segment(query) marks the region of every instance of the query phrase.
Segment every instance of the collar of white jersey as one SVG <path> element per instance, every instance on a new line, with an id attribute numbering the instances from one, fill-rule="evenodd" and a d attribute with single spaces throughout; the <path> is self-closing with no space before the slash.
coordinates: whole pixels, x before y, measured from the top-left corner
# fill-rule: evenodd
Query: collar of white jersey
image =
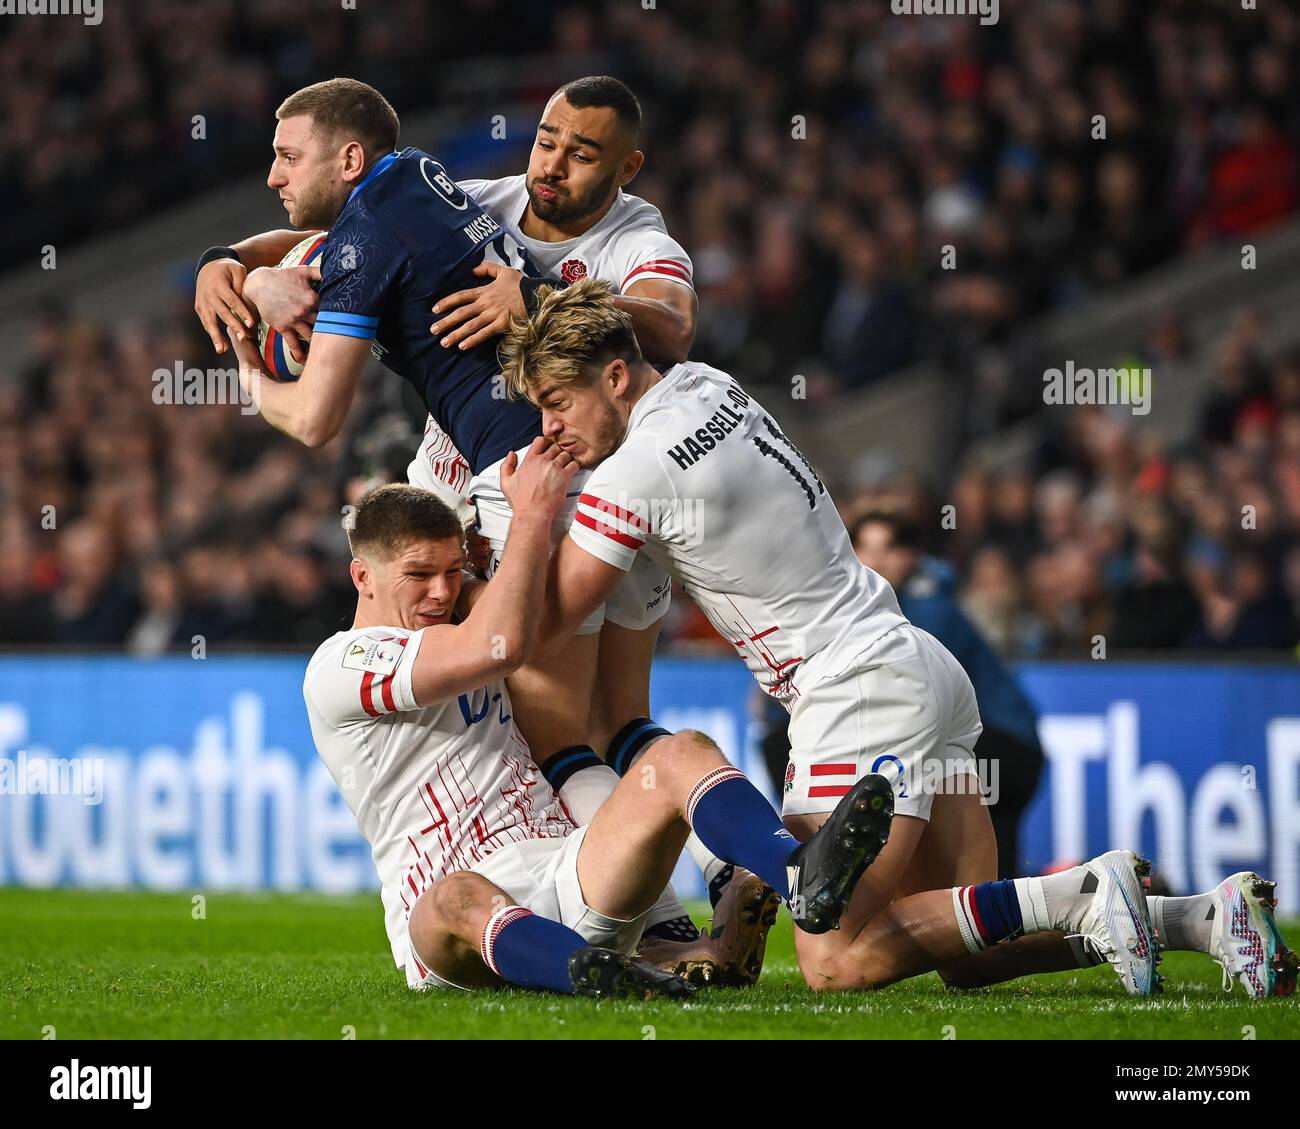
<path id="1" fill-rule="evenodd" d="M 673 388 L 685 373 L 685 362 L 675 364 L 661 374 L 660 379 L 637 400 L 629 415 L 627 431 L 628 435 L 638 425 L 645 414 L 659 405 L 666 396 L 671 394 Z"/>

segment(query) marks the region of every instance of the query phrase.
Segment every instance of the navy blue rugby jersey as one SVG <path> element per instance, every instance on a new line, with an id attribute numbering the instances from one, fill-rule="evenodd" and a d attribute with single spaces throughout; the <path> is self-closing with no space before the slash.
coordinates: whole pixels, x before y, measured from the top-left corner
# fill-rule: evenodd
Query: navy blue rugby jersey
<path id="1" fill-rule="evenodd" d="M 476 473 L 540 435 L 540 415 L 525 399 L 504 399 L 494 339 L 470 350 L 444 349 L 429 331 L 434 301 L 455 291 L 484 285 L 471 271 L 487 257 L 498 262 L 510 261 L 505 230 L 455 183 L 442 165 L 422 150 L 409 148 L 382 158 L 353 191 L 333 225 L 322 258 L 319 309 L 314 331 L 373 340 L 382 363 L 410 383 Z"/>

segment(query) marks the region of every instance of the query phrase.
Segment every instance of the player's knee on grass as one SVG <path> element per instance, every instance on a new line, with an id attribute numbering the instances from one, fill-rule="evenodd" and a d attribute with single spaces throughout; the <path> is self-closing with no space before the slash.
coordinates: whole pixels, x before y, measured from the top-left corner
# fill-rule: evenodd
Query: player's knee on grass
<path id="1" fill-rule="evenodd" d="M 491 986 L 500 983 L 483 962 L 480 950 L 480 939 L 483 928 L 492 913 L 510 903 L 508 895 L 481 876 L 470 872 L 461 872 L 444 877 L 419 898 L 411 911 L 408 932 L 415 954 L 424 966 L 436 973 L 444 982 L 468 989 Z"/>
<path id="2" fill-rule="evenodd" d="M 830 991 L 873 990 L 882 988 L 897 981 L 900 977 L 868 958 L 864 959 L 858 958 L 850 951 L 843 956 L 814 962 L 801 962 L 801 971 L 808 987 L 817 992 Z"/>
<path id="3" fill-rule="evenodd" d="M 862 970 L 854 967 L 852 963 L 840 957 L 829 957 L 815 960 L 800 960 L 800 969 L 807 986 L 815 992 L 843 991 L 873 988 L 877 986 L 862 974 Z"/>
<path id="4" fill-rule="evenodd" d="M 435 905 L 438 913 L 459 935 L 474 935 L 481 930 L 491 915 L 513 903 L 507 894 L 481 875 L 467 871 L 452 874 L 440 879 L 433 888 Z"/>
<path id="5" fill-rule="evenodd" d="M 865 924 L 853 929 L 851 922 L 845 922 L 843 931 L 838 930 L 814 937 L 796 933 L 796 951 L 801 973 L 807 986 L 815 991 L 873 990 L 883 988 L 904 978 L 906 974 L 884 950 L 862 942 Z"/>
<path id="6" fill-rule="evenodd" d="M 958 990 L 971 990 L 985 987 L 994 982 L 986 973 L 982 972 L 978 963 L 965 960 L 960 960 L 949 965 L 938 968 L 937 972 L 947 988 Z"/>

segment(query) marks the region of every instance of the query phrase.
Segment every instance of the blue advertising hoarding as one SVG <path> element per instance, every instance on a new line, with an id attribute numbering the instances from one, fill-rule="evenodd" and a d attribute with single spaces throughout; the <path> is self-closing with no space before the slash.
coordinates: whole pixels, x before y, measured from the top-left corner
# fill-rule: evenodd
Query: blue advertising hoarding
<path id="1" fill-rule="evenodd" d="M 357 891 L 376 885 L 367 849 L 313 747 L 300 694 L 305 657 L 172 657 L 151 661 L 108 656 L 56 657 L 4 656 L 0 658 L 0 885 Z M 1019 673 L 1039 708 L 1049 770 L 1025 821 L 1022 847 L 1033 869 L 1082 858 L 1116 845 L 1136 845 L 1179 892 L 1206 887 L 1234 869 L 1255 868 L 1276 879 L 1284 909 L 1300 911 L 1300 670 L 1265 666 L 1027 664 Z M 731 758 L 772 795 L 756 746 L 762 734 L 751 677 L 738 661 L 671 659 L 656 663 L 652 694 L 655 716 L 670 728 L 695 727 L 712 735 Z M 680 893 L 692 897 L 702 892 L 697 873 L 685 862 L 678 871 Z"/>

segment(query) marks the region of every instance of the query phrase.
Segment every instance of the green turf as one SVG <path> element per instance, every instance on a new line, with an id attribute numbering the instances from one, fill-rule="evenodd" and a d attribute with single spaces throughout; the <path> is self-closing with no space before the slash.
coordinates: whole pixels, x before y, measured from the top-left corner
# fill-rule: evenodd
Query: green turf
<path id="1" fill-rule="evenodd" d="M 189 895 L 0 889 L 0 1037 L 40 1039 L 49 1025 L 60 1039 L 138 1037 L 189 1038 L 344 1038 L 350 1028 L 357 1038 L 815 1038 L 1240 1039 L 1248 1025 L 1259 1039 L 1300 1037 L 1300 998 L 1252 1002 L 1237 988 L 1230 997 L 1221 992 L 1219 967 L 1200 954 L 1168 954 L 1162 967 L 1168 982 L 1163 996 L 1139 1001 L 1125 996 L 1109 968 L 1030 979 L 972 994 L 949 991 L 932 975 L 876 992 L 815 996 L 797 978 L 789 919 L 783 914 L 770 942 L 767 966 L 757 989 L 713 991 L 687 1005 L 589 1001 L 521 993 L 410 993 L 389 959 L 378 898 L 211 894 L 203 920 L 194 919 Z"/>

